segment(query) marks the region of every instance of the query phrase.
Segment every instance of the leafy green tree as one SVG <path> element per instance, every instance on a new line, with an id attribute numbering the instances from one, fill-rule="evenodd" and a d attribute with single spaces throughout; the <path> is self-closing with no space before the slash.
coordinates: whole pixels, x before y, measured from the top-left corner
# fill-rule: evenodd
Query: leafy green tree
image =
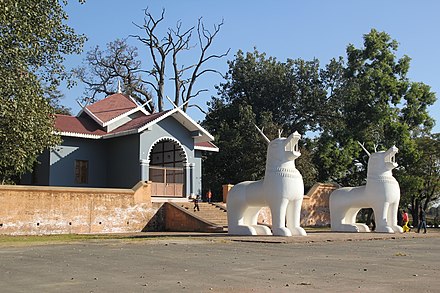
<path id="1" fill-rule="evenodd" d="M 417 157 L 410 166 L 405 167 L 398 170 L 400 184 L 402 191 L 402 206 L 409 207 L 414 220 L 414 225 L 418 225 L 418 211 L 421 206 L 426 212 L 430 203 L 440 198 L 440 134 L 434 134 L 431 136 L 426 136 L 415 139 Z"/>
<path id="2" fill-rule="evenodd" d="M 220 99 L 223 103 L 230 103 L 234 105 L 243 104 L 251 105 L 258 121 L 261 113 L 271 113 L 273 122 L 283 127 L 284 131 L 297 131 L 302 134 L 309 130 L 316 130 L 319 126 L 319 120 L 327 115 L 323 106 L 325 102 L 326 94 L 320 79 L 319 60 L 306 61 L 299 59 L 295 60 L 289 59 L 285 62 L 281 62 L 272 57 L 268 57 L 256 50 L 246 53 L 238 51 L 233 61 L 229 61 L 229 70 L 226 76 L 226 81 L 218 87 Z"/>
<path id="3" fill-rule="evenodd" d="M 271 139 L 278 137 L 278 129 L 283 130 L 285 136 L 297 131 L 303 134 L 306 130 L 315 129 L 319 126 L 317 121 L 324 111 L 314 111 L 326 96 L 319 80 L 319 68 L 317 60 L 308 62 L 301 60 L 288 60 L 282 63 L 273 58 L 266 58 L 265 54 L 261 54 L 254 49 L 254 52 L 245 54 L 239 50 L 234 61 L 229 62 L 229 70 L 226 76 L 226 81 L 217 88 L 221 97 L 213 98 L 209 106 L 209 111 L 203 124 L 214 136 L 221 152 L 208 155 L 204 163 L 204 184 L 219 191 L 221 184 L 229 183 L 234 184 L 242 181 L 261 179 L 264 175 L 267 145 L 253 124 L 263 128 L 266 135 Z M 302 173 L 307 187 L 316 182 L 316 169 L 310 163 L 311 150 L 306 149 L 302 144 L 303 154 L 297 161 L 298 168 L 303 169 Z"/>
<path id="4" fill-rule="evenodd" d="M 422 83 L 412 82 L 408 79 L 407 74 L 409 70 L 410 59 L 407 55 L 397 59 L 398 43 L 387 34 L 373 29 L 364 36 L 364 43 L 362 48 L 355 48 L 354 44 L 347 47 L 347 62 L 342 58 L 332 60 L 322 74 L 325 87 L 328 93 L 328 107 L 332 112 L 327 120 L 321 123 L 323 131 L 318 139 L 314 162 L 320 171 L 319 177 L 320 181 L 334 180 L 342 185 L 352 185 L 365 176 L 367 157 L 361 153 L 357 141 L 364 142 L 370 151 L 388 148 L 394 144 L 399 147 L 398 161 L 402 167 L 410 166 L 417 156 L 414 138 L 425 133 L 429 133 L 433 125 L 433 121 L 426 109 L 436 101 L 435 94 L 430 91 L 430 87 Z M 354 157 L 359 160 L 358 165 L 363 167 L 352 169 L 355 164 Z"/>
<path id="5" fill-rule="evenodd" d="M 221 185 L 226 183 L 233 184 L 247 180 L 256 180 L 260 178 L 264 175 L 265 154 L 267 147 L 266 143 L 256 129 L 254 125 L 257 121 L 250 105 L 233 107 L 218 102 L 215 106 L 216 115 L 209 114 L 204 126 L 208 128 L 215 135 L 217 146 L 222 150 L 217 153 L 208 153 L 203 165 L 203 176 L 204 188 L 211 188 L 215 194 L 221 194 Z"/>
<path id="6" fill-rule="evenodd" d="M 80 52 L 85 37 L 76 35 L 70 27 L 66 25 L 67 16 L 62 7 L 68 3 L 55 0 L 23 1 L 2 0 L 0 12 L 0 146 L 0 183 L 11 183 L 18 180 L 20 175 L 32 169 L 38 155 L 45 149 L 59 142 L 59 138 L 54 134 L 53 119 L 54 110 L 50 105 L 50 94 L 54 94 L 59 83 L 66 77 L 63 64 L 64 55 Z"/>

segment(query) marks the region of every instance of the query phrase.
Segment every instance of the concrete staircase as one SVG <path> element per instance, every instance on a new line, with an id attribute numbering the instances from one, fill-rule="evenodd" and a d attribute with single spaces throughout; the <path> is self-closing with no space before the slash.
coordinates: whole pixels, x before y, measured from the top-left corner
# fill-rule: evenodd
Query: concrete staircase
<path id="1" fill-rule="evenodd" d="M 188 211 L 188 212 L 197 216 L 218 226 L 226 228 L 227 226 L 227 214 L 226 209 L 223 205 L 215 203 L 199 202 L 200 211 L 194 211 L 194 205 L 191 201 L 187 203 L 179 203 L 177 204 Z"/>

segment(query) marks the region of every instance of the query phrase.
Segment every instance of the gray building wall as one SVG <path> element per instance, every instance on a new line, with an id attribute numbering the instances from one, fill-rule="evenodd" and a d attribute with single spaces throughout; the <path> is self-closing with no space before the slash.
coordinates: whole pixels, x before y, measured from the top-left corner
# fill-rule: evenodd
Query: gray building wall
<path id="1" fill-rule="evenodd" d="M 20 184 L 29 185 L 41 185 L 45 186 L 49 185 L 49 169 L 50 171 L 49 164 L 49 150 L 45 150 L 37 159 L 37 164 L 36 164 L 32 173 L 27 173 L 22 176 L 20 180 Z"/>
<path id="2" fill-rule="evenodd" d="M 139 135 L 137 134 L 102 140 L 86 139 L 82 138 L 64 137 L 61 145 L 54 148 L 50 153 L 50 180 L 48 185 L 57 186 L 76 186 L 99 187 L 131 188 L 140 180 L 139 157 Z M 85 160 L 89 161 L 89 165 L 88 184 L 79 184 L 75 183 L 75 160 Z"/>
<path id="3" fill-rule="evenodd" d="M 141 180 L 140 174 L 139 155 L 139 134 L 132 134 L 134 135 L 123 136 L 110 139 L 104 140 L 107 150 L 107 155 L 106 159 L 107 163 L 107 187 L 124 188 L 131 188 Z"/>
<path id="4" fill-rule="evenodd" d="M 33 173 L 33 184 L 38 185 L 49 185 L 49 181 L 50 171 L 49 167 L 50 163 L 50 151 L 46 149 L 38 159 L 38 163 L 36 167 L 36 169 Z"/>
<path id="5" fill-rule="evenodd" d="M 50 164 L 49 185 L 54 186 L 73 186 L 96 187 L 106 187 L 107 170 L 106 159 L 106 153 L 107 153 L 102 140 L 68 137 L 63 137 L 63 141 L 62 144 L 50 150 Z M 75 183 L 75 160 L 85 160 L 89 162 L 88 165 L 89 169 L 88 178 L 89 179 L 87 184 L 79 184 Z"/>
<path id="6" fill-rule="evenodd" d="M 208 188 L 203 186 L 202 185 L 202 151 L 195 150 L 194 161 L 195 165 L 194 172 L 194 179 L 196 184 L 194 192 L 198 195 L 200 195 L 200 198 L 203 198 L 203 188 Z"/>

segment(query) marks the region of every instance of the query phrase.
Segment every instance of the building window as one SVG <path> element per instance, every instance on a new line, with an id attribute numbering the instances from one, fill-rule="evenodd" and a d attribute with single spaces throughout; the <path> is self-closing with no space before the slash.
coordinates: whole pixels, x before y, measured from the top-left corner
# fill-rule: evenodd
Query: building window
<path id="1" fill-rule="evenodd" d="M 88 161 L 86 160 L 75 160 L 75 183 L 80 184 L 87 184 L 88 182 Z"/>
<path id="2" fill-rule="evenodd" d="M 156 143 L 150 153 L 150 163 L 149 180 L 154 182 L 167 183 L 179 183 L 179 184 L 184 182 L 184 172 L 183 165 L 185 161 L 185 155 L 183 150 L 181 146 L 174 142 L 169 140 L 164 140 Z"/>

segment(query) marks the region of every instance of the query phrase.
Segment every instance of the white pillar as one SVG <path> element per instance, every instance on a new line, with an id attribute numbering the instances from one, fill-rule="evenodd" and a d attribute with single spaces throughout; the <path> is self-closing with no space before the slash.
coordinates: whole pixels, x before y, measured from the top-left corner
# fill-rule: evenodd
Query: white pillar
<path id="1" fill-rule="evenodd" d="M 184 187 L 185 189 L 185 196 L 188 197 L 191 195 L 190 186 L 191 186 L 190 179 L 190 165 L 189 163 L 185 163 L 184 165 L 185 171 L 185 183 Z"/>
<path id="2" fill-rule="evenodd" d="M 142 159 L 140 160 L 141 176 L 141 181 L 148 181 L 149 177 L 149 160 Z"/>
<path id="3" fill-rule="evenodd" d="M 185 165 L 184 163 L 185 171 L 185 193 L 186 197 L 190 196 L 194 196 L 194 191 L 193 175 L 193 171 L 195 164 L 193 163 L 186 163 Z"/>
<path id="4" fill-rule="evenodd" d="M 189 165 L 190 177 L 190 193 L 193 198 L 195 196 L 194 191 L 194 168 L 195 164 L 194 163 L 190 163 Z"/>

